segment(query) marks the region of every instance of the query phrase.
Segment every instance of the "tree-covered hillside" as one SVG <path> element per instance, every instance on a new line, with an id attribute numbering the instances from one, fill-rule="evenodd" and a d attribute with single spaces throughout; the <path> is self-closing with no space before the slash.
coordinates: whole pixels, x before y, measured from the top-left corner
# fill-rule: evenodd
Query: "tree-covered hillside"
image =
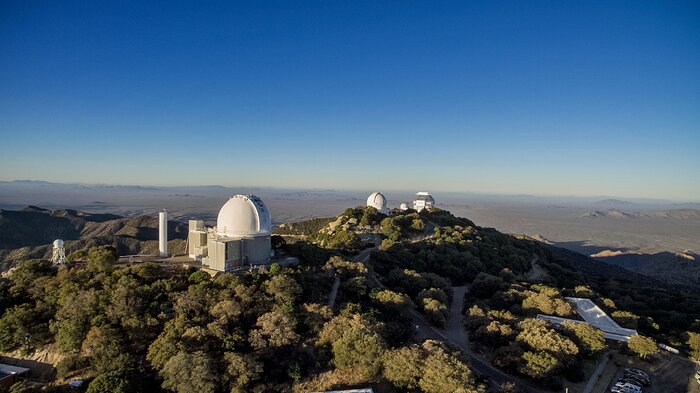
<path id="1" fill-rule="evenodd" d="M 563 253 L 526 237 L 503 234 L 441 210 L 392 212 L 388 217 L 371 208 L 349 209 L 339 217 L 289 225 L 272 239 L 278 252 L 298 256 L 300 265 L 284 268 L 274 264 L 268 268 L 236 274 L 223 273 L 213 277 L 202 271 L 149 263 L 133 266 L 115 266 L 117 250 L 108 245 L 85 250 L 81 263 L 56 268 L 41 260 L 26 260 L 0 279 L 0 352 L 20 354 L 40 349 L 57 353 L 63 360 L 57 364 L 57 378 L 47 389 L 60 392 L 62 382 L 75 377 L 90 381 L 87 392 L 175 392 L 286 391 L 303 392 L 369 386 L 380 392 L 479 392 L 496 387 L 473 371 L 466 356 L 451 345 L 425 339 L 426 333 L 415 324 L 424 320 L 438 330 L 447 324 L 457 285 L 468 287 L 463 315 L 471 352 L 516 377 L 513 382 L 543 389 L 582 378 L 579 366 L 609 346 L 598 331 L 585 325 L 566 325 L 558 331 L 545 321 L 533 318 L 539 313 L 577 318 L 564 296 L 590 297 L 622 325 L 628 326 L 657 341 L 669 343 L 696 357 L 700 352 L 700 300 L 697 294 L 607 273 L 595 274 L 577 268 L 587 257 Z M 650 352 L 649 342 L 640 339 L 629 347 L 643 356 Z M 546 273 L 532 280 L 533 262 Z"/>

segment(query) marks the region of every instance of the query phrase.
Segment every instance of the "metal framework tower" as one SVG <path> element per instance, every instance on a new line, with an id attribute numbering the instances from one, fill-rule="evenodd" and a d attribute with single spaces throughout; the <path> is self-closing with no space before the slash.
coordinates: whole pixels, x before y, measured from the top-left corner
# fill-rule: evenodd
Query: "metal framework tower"
<path id="1" fill-rule="evenodd" d="M 61 265 L 66 264 L 67 260 L 65 255 L 64 244 L 63 240 L 57 239 L 53 242 L 53 246 L 54 246 L 51 260 L 54 265 Z"/>

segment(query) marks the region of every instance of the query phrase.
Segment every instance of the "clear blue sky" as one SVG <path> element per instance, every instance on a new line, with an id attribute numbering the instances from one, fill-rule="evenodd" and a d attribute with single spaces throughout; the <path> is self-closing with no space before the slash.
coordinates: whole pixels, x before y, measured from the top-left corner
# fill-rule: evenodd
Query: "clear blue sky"
<path id="1" fill-rule="evenodd" d="M 69 182 L 169 185 L 200 184 L 399 190 L 463 191 L 560 195 L 608 195 L 700 200 L 700 1 L 530 1 L 436 2 L 386 1 L 250 2 L 50 1 L 3 0 L 0 6 L 0 180 L 29 179 Z"/>

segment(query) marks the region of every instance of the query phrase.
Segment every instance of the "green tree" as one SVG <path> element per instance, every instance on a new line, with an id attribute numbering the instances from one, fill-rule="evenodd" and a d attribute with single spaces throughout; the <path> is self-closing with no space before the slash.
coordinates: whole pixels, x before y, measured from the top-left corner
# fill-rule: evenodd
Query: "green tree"
<path id="1" fill-rule="evenodd" d="M 535 313 L 541 313 L 551 315 L 555 315 L 563 317 L 568 317 L 574 314 L 572 306 L 559 295 L 558 292 L 554 293 L 550 291 L 535 292 L 527 292 L 528 296 L 522 301 L 522 309 Z"/>
<path id="2" fill-rule="evenodd" d="M 561 325 L 565 331 L 573 338 L 580 348 L 582 348 L 589 354 L 598 352 L 606 348 L 604 333 L 600 330 L 586 323 L 578 323 L 570 321 L 566 321 Z"/>
<path id="3" fill-rule="evenodd" d="M 421 307 L 428 317 L 433 324 L 439 327 L 445 327 L 446 317 L 448 313 L 446 305 L 439 301 L 435 299 L 431 298 L 424 298 L 421 303 Z"/>
<path id="4" fill-rule="evenodd" d="M 211 281 L 211 277 L 207 272 L 200 270 L 198 270 L 194 272 L 188 277 L 188 281 L 193 284 L 198 284 L 202 282 Z"/>
<path id="5" fill-rule="evenodd" d="M 37 385 L 24 381 L 19 381 L 21 382 L 16 383 L 9 388 L 8 393 L 44 393 L 41 387 Z"/>
<path id="6" fill-rule="evenodd" d="M 516 341 L 524 343 L 534 350 L 539 351 L 545 351 L 555 356 L 561 360 L 571 360 L 570 357 L 577 355 L 579 350 L 575 343 L 560 334 L 549 326 L 548 322 L 540 319 L 529 318 L 520 323 L 522 331 L 516 336 Z"/>
<path id="7" fill-rule="evenodd" d="M 112 268 L 112 264 L 118 261 L 118 255 L 115 247 L 111 246 L 101 246 L 97 247 L 94 247 L 89 250 L 87 256 L 87 263 L 89 271 L 98 272 L 109 272 Z"/>
<path id="8" fill-rule="evenodd" d="M 224 356 L 227 365 L 225 374 L 226 380 L 230 381 L 232 388 L 237 389 L 243 389 L 252 382 L 260 378 L 263 373 L 263 364 L 249 355 L 240 354 L 232 352 L 228 352 L 224 354 Z"/>
<path id="9" fill-rule="evenodd" d="M 327 305 L 323 305 L 316 303 L 303 304 L 303 322 L 307 329 L 315 334 L 321 331 L 325 323 L 329 321 L 333 316 L 333 311 Z"/>
<path id="10" fill-rule="evenodd" d="M 23 295 L 33 284 L 38 278 L 55 275 L 56 270 L 49 261 L 34 259 L 20 263 L 10 274 L 9 277 L 13 285 L 10 289 L 10 295 L 17 297 Z"/>
<path id="11" fill-rule="evenodd" d="M 264 283 L 264 289 L 267 294 L 273 297 L 278 304 L 292 304 L 298 295 L 302 293 L 302 289 L 293 278 L 285 274 L 275 275 Z"/>
<path id="12" fill-rule="evenodd" d="M 479 341 L 495 347 L 501 346 L 511 341 L 513 335 L 515 334 L 510 325 L 494 320 L 487 324 L 480 327 L 476 332 L 476 337 Z"/>
<path id="13" fill-rule="evenodd" d="M 618 310 L 611 313 L 611 317 L 622 326 L 626 328 L 633 329 L 638 329 L 639 316 L 627 311 L 622 311 Z"/>
<path id="14" fill-rule="evenodd" d="M 87 334 L 85 339 L 82 344 L 82 351 L 84 355 L 90 357 L 93 368 L 99 373 L 106 373 L 116 371 L 122 371 L 129 367 L 132 361 L 129 354 L 124 347 L 122 341 L 123 335 L 116 329 L 109 326 L 93 326 Z"/>
<path id="15" fill-rule="evenodd" d="M 157 338 L 149 346 L 146 358 L 156 370 L 160 370 L 164 367 L 168 360 L 174 356 L 182 349 L 181 338 L 189 326 L 187 321 L 183 316 L 179 316 L 167 322 L 163 330 Z"/>
<path id="16" fill-rule="evenodd" d="M 700 333 L 688 332 L 687 335 L 687 339 L 686 343 L 687 343 L 690 350 L 690 354 L 695 360 L 700 361 Z"/>
<path id="17" fill-rule="evenodd" d="M 393 350 L 387 351 L 384 356 L 383 363 L 383 376 L 395 386 L 407 390 L 417 389 L 422 373 L 422 363 L 424 358 L 423 349 L 415 344 L 409 347 L 404 347 Z"/>
<path id="18" fill-rule="evenodd" d="M 630 338 L 628 345 L 629 349 L 635 353 L 642 358 L 646 358 L 648 355 L 652 355 L 658 353 L 659 351 L 658 347 L 655 341 L 651 338 L 639 335 L 635 335 Z"/>
<path id="19" fill-rule="evenodd" d="M 10 351 L 21 346 L 27 349 L 35 347 L 46 342 L 49 338 L 47 317 L 43 314 L 41 305 L 21 304 L 6 310 L 0 319 L 0 351 Z"/>
<path id="20" fill-rule="evenodd" d="M 551 376 L 560 367 L 560 363 L 557 358 L 547 352 L 541 351 L 531 352 L 533 351 L 527 351 L 522 355 L 523 362 L 518 370 L 523 374 L 536 379 L 540 379 Z"/>
<path id="21" fill-rule="evenodd" d="M 331 345 L 336 341 L 340 339 L 346 330 L 353 328 L 357 328 L 370 329 L 373 325 L 363 316 L 346 307 L 341 313 L 333 318 L 328 322 L 324 324 L 323 328 L 319 334 L 319 337 L 317 341 L 318 345 Z"/>
<path id="22" fill-rule="evenodd" d="M 357 328 L 352 328 L 345 331 L 340 339 L 333 343 L 333 363 L 340 369 L 352 369 L 367 379 L 374 377 L 379 370 L 381 363 L 381 357 L 385 349 L 385 345 L 381 337 L 375 332 L 369 329 Z"/>
<path id="23" fill-rule="evenodd" d="M 51 330 L 55 335 L 56 344 L 60 350 L 67 353 L 79 351 L 82 343 L 86 336 L 90 328 L 90 320 L 99 312 L 98 307 L 98 300 L 94 289 L 88 290 L 80 290 L 76 292 L 69 292 L 62 302 L 62 306 L 55 315 L 54 320 L 51 324 Z"/>
<path id="24" fill-rule="evenodd" d="M 483 388 L 476 386 L 473 373 L 468 365 L 460 360 L 457 356 L 446 351 L 442 343 L 430 340 L 423 343 L 423 347 L 426 351 L 427 355 L 423 364 L 423 372 L 418 386 L 426 393 L 450 393 L 455 392 L 472 393 L 483 392 Z"/>
<path id="25" fill-rule="evenodd" d="M 391 290 L 386 289 L 384 290 L 373 290 L 370 295 L 373 300 L 383 306 L 389 310 L 396 312 L 403 310 L 407 307 L 412 303 L 409 297 L 403 293 L 391 291 Z"/>
<path id="26" fill-rule="evenodd" d="M 89 385 L 86 393 L 131 393 L 137 391 L 137 387 L 123 372 L 109 372 L 97 376 Z"/>
<path id="27" fill-rule="evenodd" d="M 483 272 L 478 274 L 474 280 L 473 280 L 470 292 L 473 296 L 480 298 L 489 298 L 493 296 L 496 291 L 500 290 L 504 287 L 505 283 L 501 278 Z"/>
<path id="28" fill-rule="evenodd" d="M 258 318 L 256 325 L 259 329 L 251 330 L 249 340 L 254 348 L 260 349 L 268 347 L 280 347 L 293 344 L 299 340 L 299 336 L 294 330 L 296 327 L 296 321 L 292 316 L 275 311 L 264 314 Z"/>
<path id="29" fill-rule="evenodd" d="M 219 381 L 216 375 L 212 360 L 202 351 L 196 351 L 192 353 L 187 353 L 181 351 L 167 361 L 160 374 L 163 379 L 162 387 L 177 393 L 212 393 L 216 392 Z"/>

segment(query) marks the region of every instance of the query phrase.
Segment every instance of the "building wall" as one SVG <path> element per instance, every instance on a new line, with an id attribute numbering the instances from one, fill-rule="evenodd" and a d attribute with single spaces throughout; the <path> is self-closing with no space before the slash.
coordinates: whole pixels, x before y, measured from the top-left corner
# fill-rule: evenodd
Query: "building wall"
<path id="1" fill-rule="evenodd" d="M 190 231 L 188 234 L 188 253 L 191 258 L 197 259 L 202 257 L 202 248 L 207 245 L 207 234 L 204 232 L 196 232 Z"/>
<path id="2" fill-rule="evenodd" d="M 246 258 L 246 264 L 264 264 L 269 262 L 271 253 L 271 236 L 263 236 L 244 239 L 243 253 Z"/>
<path id="3" fill-rule="evenodd" d="M 218 238 L 212 233 L 207 240 L 208 256 L 202 259 L 203 266 L 220 271 L 228 271 L 243 266 L 265 264 L 269 262 L 271 254 L 271 236 L 265 236 L 233 239 L 225 238 Z"/>
<path id="4" fill-rule="evenodd" d="M 204 224 L 203 220 L 189 220 L 188 245 L 188 253 L 190 257 L 194 259 L 198 259 L 203 257 L 203 250 L 207 244 L 207 233 Z"/>

